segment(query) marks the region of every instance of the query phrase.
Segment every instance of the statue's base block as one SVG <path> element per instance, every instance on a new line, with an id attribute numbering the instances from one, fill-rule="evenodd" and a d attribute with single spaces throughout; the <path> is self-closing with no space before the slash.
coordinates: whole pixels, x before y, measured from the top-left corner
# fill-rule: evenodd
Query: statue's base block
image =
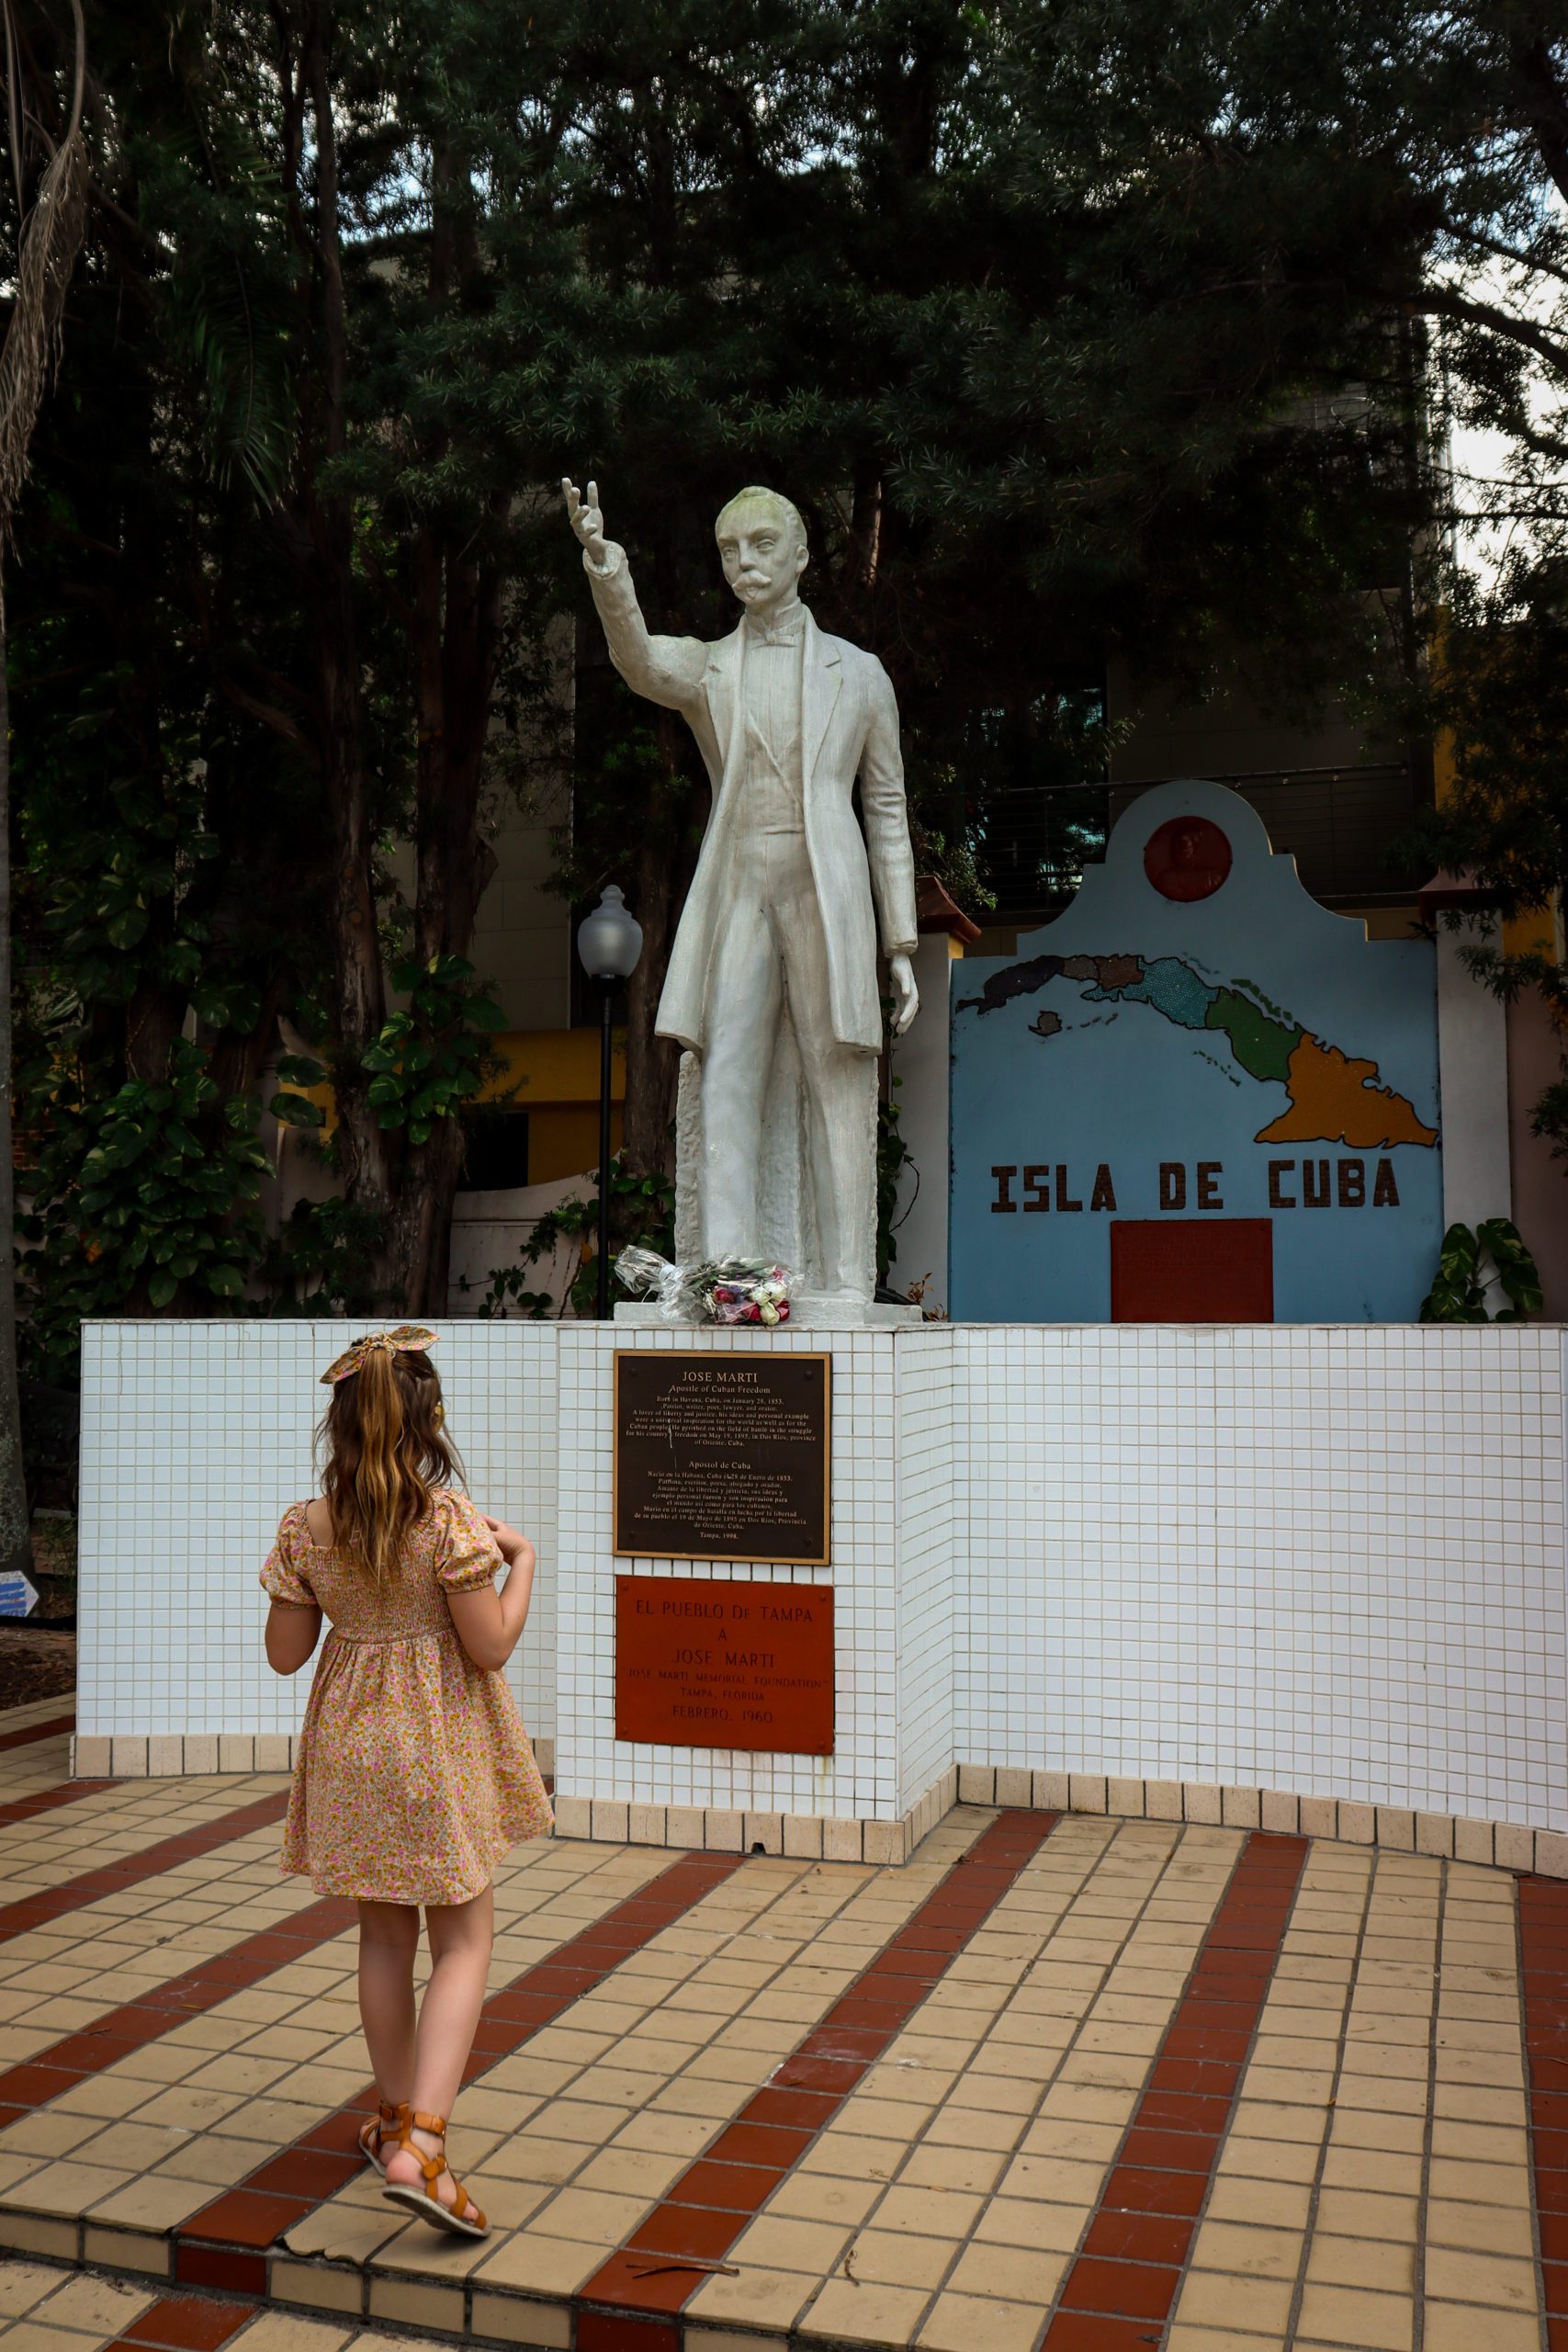
<path id="1" fill-rule="evenodd" d="M 789 1324 L 776 1328 L 798 1331 L 899 1329 L 922 1326 L 925 1318 L 919 1306 L 867 1302 L 840 1294 L 800 1293 L 791 1295 Z M 613 1314 L 617 1324 L 686 1331 L 722 1329 L 694 1318 L 671 1318 L 656 1306 L 639 1301 L 616 1304 Z M 777 1335 L 750 1327 L 738 1327 L 768 1338 Z"/>
<path id="2" fill-rule="evenodd" d="M 786 1325 L 770 1330 L 670 1324 L 649 1307 L 620 1308 L 615 1323 L 560 1326 L 558 1513 L 554 1579 L 558 1610 L 573 1636 L 558 1645 L 556 1806 L 563 1833 L 899 1862 L 954 1800 L 950 1668 L 955 1546 L 951 1524 L 959 1338 L 951 1324 L 924 1324 L 918 1311 L 842 1299 L 824 1302 L 846 1319 L 824 1323 L 812 1297 Z M 825 1566 L 623 1555 L 613 1551 L 616 1351 L 667 1347 L 712 1356 L 716 1368 L 807 1351 L 830 1356 L 830 1561 Z M 754 1700 L 780 1727 L 780 1747 L 747 1749 L 617 1737 L 617 1676 L 665 1655 L 651 1633 L 645 1657 L 616 1658 L 616 1585 L 627 1575 L 640 1580 L 642 1611 L 655 1609 L 659 1579 L 680 1583 L 679 1607 L 697 1622 L 687 1579 L 713 1579 L 716 1604 L 741 1580 L 757 1589 L 758 1604 L 788 1607 L 790 1588 L 831 1588 L 836 1662 L 831 1753 L 792 1749 L 795 1710 L 784 1685 Z M 766 1679 L 772 1657 L 745 1661 Z"/>

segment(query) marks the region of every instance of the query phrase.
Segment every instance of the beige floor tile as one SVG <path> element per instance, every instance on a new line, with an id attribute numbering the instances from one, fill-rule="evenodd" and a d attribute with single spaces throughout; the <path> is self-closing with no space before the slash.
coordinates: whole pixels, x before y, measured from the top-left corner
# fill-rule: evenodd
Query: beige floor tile
<path id="1" fill-rule="evenodd" d="M 855 2182 L 834 2176 L 798 2171 L 786 2177 L 763 2210 L 769 2214 L 821 2222 L 844 2222 L 854 2225 L 863 2221 L 881 2193 L 880 2183 Z"/>
<path id="2" fill-rule="evenodd" d="M 734 2278 L 717 2276 L 703 2283 L 687 2307 L 692 2316 L 710 2324 L 727 2321 L 788 2332 L 819 2285 L 816 2276 L 754 2269 Z"/>
<path id="3" fill-rule="evenodd" d="M 1292 2285 L 1284 2281 L 1192 2270 L 1181 2289 L 1174 2318 L 1186 2324 L 1201 2325 L 1282 2336 L 1289 2319 L 1292 2292 Z"/>
<path id="4" fill-rule="evenodd" d="M 966 2298 L 994 2296 L 1043 2308 L 1050 2303 L 1066 2272 L 1071 2258 L 1066 2253 L 1047 2253 L 1027 2248 L 971 2244 L 961 2256 L 945 2284 Z M 973 2352 L 982 2338 L 973 2338 L 962 2352 Z"/>
<path id="5" fill-rule="evenodd" d="M 1511 2211 L 1504 2208 L 1431 2199 L 1427 2206 L 1426 2234 L 1427 2245 L 1473 2249 L 1477 2251 L 1529 2259 L 1534 2256 L 1531 2217 L 1528 2210 Z"/>
<path id="6" fill-rule="evenodd" d="M 928 2144 L 1009 2153 L 1017 2145 L 1026 2127 L 1021 2116 L 994 2112 L 966 2103 L 969 2086 L 965 2083 L 957 2096 L 936 2113 L 927 2129 Z"/>
<path id="7" fill-rule="evenodd" d="M 897 2176 L 898 2185 L 957 2190 L 987 2194 L 994 2187 L 1008 2160 L 995 2152 L 967 2151 L 923 2144 L 913 2151 Z"/>
<path id="8" fill-rule="evenodd" d="M 736 2242 L 728 2258 L 740 2266 L 826 2276 L 839 2264 L 853 2233 L 849 2226 L 764 2214 L 750 2224 Z"/>
<path id="9" fill-rule="evenodd" d="M 982 2345 L 987 2352 L 1032 2352 L 1040 2332 L 1042 2313 L 1039 2305 L 944 2291 L 922 2320 L 916 2341 L 927 2352 L 975 2352 Z"/>
<path id="10" fill-rule="evenodd" d="M 958 2240 L 916 2236 L 906 2233 L 863 2229 L 857 2234 L 839 2267 L 864 2282 L 933 2289 L 942 2283 L 961 2248 Z"/>
<path id="11" fill-rule="evenodd" d="M 1383 2149 L 1359 2148 L 1338 2143 L 1330 2146 L 1324 2158 L 1322 2179 L 1325 2188 L 1417 2196 L 1422 2187 L 1422 2156 Z"/>
<path id="12" fill-rule="evenodd" d="M 132 2177 L 130 2165 L 114 2168 L 63 2161 L 47 2164 L 29 2174 L 8 2192 L 10 2202 L 30 2211 L 57 2216 L 79 2215 L 124 2185 Z"/>
<path id="13" fill-rule="evenodd" d="M 46 2300 L 35 2305 L 29 2316 L 44 2324 L 80 2330 L 96 2339 L 111 2338 L 131 2324 L 157 2299 L 153 2290 L 121 2281 L 82 2274 L 64 2280 Z"/>
<path id="14" fill-rule="evenodd" d="M 689 2158 L 674 2154 L 658 2155 L 646 2152 L 612 2147 L 591 2156 L 575 2177 L 576 2188 L 607 2190 L 650 2199 L 663 2195 L 687 2166 Z"/>
<path id="15" fill-rule="evenodd" d="M 1299 2233 L 1304 2231 L 1311 2207 L 1311 2190 L 1308 2184 L 1254 2179 L 1243 2176 L 1226 2175 L 1214 2181 L 1206 2210 L 1207 2219 L 1283 2229 Z"/>
<path id="16" fill-rule="evenodd" d="M 1416 2199 L 1342 2190 L 1325 2190 L 1319 2195 L 1315 2226 L 1329 2234 L 1381 2238 L 1399 2244 L 1416 2244 L 1418 2233 L 1418 2207 Z"/>
<path id="17" fill-rule="evenodd" d="M 1299 2267 L 1302 2239 L 1298 2232 L 1206 2219 L 1201 2225 L 1192 2245 L 1191 2264 L 1194 2270 L 1224 2272 L 1244 2278 L 1294 2279 Z"/>
<path id="18" fill-rule="evenodd" d="M 553 2237 L 542 2231 L 517 2231 L 474 2268 L 472 2275 L 475 2283 L 525 2288 L 544 2295 L 569 2295 L 576 2291 L 604 2260 L 603 2251 L 581 2242 Z"/>
<path id="19" fill-rule="evenodd" d="M 572 2187 L 559 2190 L 536 2214 L 533 2224 L 542 2234 L 612 2247 L 620 2245 L 644 2216 L 653 2199 L 584 2190 Z"/>
<path id="20" fill-rule="evenodd" d="M 1427 2296 L 1440 2301 L 1473 2302 L 1506 2310 L 1535 2311 L 1538 2301 L 1538 2280 L 1533 2262 L 1474 2251 L 1428 2245 L 1425 2259 L 1425 2290 Z"/>
<path id="21" fill-rule="evenodd" d="M 852 2129 L 842 2132 L 828 2131 L 808 2149 L 801 2160 L 800 2170 L 821 2171 L 850 2178 L 869 2178 L 891 2181 L 902 2154 L 895 2143 Z"/>
<path id="22" fill-rule="evenodd" d="M 803 2341 L 825 2337 L 832 2342 L 895 2346 L 909 2346 L 914 2340 L 915 2329 L 928 2299 L 925 2290 L 879 2285 L 859 2285 L 839 2278 L 827 2282 L 797 2326 Z"/>
<path id="23" fill-rule="evenodd" d="M 979 2196 L 951 2190 L 895 2186 L 884 2193 L 871 2217 L 878 2229 L 908 2232 L 923 2235 L 961 2238 L 972 2232 L 985 2201 Z"/>
<path id="24" fill-rule="evenodd" d="M 0 2259 L 0 2322 L 14 2322 L 60 2288 L 62 2272 L 54 2266 L 27 2261 L 15 2256 Z"/>
<path id="25" fill-rule="evenodd" d="M 1429 2168 L 1428 2188 L 1430 2196 L 1456 2201 L 1498 2205 L 1517 2209 L 1529 2207 L 1531 2193 L 1529 2171 L 1522 2165 L 1510 2165 L 1433 2156 Z"/>
<path id="26" fill-rule="evenodd" d="M 1415 2310 L 1413 2301 L 1404 2297 L 1308 2282 L 1303 2293 L 1298 2326 L 1298 2337 L 1367 2347 L 1369 2352 L 1409 2352 L 1414 2339 Z"/>
<path id="27" fill-rule="evenodd" d="M 1221 2146 L 1216 2176 L 1220 2180 L 1235 2177 L 1300 2186 L 1312 2183 L 1315 2179 L 1321 2147 L 1320 2136 L 1306 2142 L 1237 2135 L 1235 2132 Z"/>
<path id="28" fill-rule="evenodd" d="M 1539 2318 L 1529 2313 L 1438 2301 L 1427 2297 L 1424 2310 L 1423 2352 L 1538 2352 L 1540 2339 Z"/>
<path id="29" fill-rule="evenodd" d="M 1356 2238 L 1327 2234 L 1318 2231 L 1309 2248 L 1306 2275 L 1309 2281 L 1403 2295 L 1413 2295 L 1416 2286 L 1416 2250 L 1414 2245 L 1403 2245 L 1386 2240 Z"/>

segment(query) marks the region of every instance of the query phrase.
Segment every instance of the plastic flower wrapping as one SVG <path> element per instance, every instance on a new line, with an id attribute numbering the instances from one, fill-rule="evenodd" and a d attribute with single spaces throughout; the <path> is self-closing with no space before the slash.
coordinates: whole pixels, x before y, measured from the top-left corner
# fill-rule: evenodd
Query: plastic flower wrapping
<path id="1" fill-rule="evenodd" d="M 689 1266 L 677 1266 L 655 1252 L 634 1245 L 622 1250 L 615 1261 L 615 1272 L 628 1291 L 651 1296 L 662 1315 L 671 1320 L 702 1320 L 722 1325 L 751 1325 L 772 1328 L 790 1319 L 790 1271 L 766 1259 L 728 1258 Z"/>

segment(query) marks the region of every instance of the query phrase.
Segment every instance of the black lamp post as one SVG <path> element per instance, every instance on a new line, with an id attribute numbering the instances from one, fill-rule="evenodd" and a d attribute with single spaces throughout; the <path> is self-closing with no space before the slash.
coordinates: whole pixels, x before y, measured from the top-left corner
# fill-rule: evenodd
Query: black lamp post
<path id="1" fill-rule="evenodd" d="M 610 885 L 603 890 L 600 904 L 581 924 L 576 945 L 584 972 L 600 986 L 602 1012 L 601 1038 L 600 1136 L 596 1315 L 603 1320 L 610 1315 L 609 1225 L 611 1139 L 612 1008 L 615 991 L 636 968 L 642 944 L 641 928 L 625 907 L 622 889 Z"/>

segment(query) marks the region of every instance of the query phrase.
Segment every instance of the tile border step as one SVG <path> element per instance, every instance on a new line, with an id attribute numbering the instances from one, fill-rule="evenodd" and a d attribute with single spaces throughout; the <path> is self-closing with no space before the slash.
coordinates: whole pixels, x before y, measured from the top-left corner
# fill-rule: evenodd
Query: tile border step
<path id="1" fill-rule="evenodd" d="M 558 1792 L 554 1796 L 558 1836 L 575 1839 L 770 1855 L 893 1866 L 903 1863 L 955 1803 L 1032 1808 L 1300 1834 L 1558 1878 L 1568 1878 L 1568 1834 L 1527 1825 L 1247 1785 L 1148 1779 L 964 1762 L 950 1766 L 906 1813 L 886 1819 L 643 1804 Z M 193 1777 L 214 1773 L 288 1772 L 294 1767 L 296 1741 L 290 1735 L 75 1736 L 71 1742 L 72 1778 Z M 543 1737 L 533 1742 L 541 1773 L 556 1773 L 556 1742 Z"/>

